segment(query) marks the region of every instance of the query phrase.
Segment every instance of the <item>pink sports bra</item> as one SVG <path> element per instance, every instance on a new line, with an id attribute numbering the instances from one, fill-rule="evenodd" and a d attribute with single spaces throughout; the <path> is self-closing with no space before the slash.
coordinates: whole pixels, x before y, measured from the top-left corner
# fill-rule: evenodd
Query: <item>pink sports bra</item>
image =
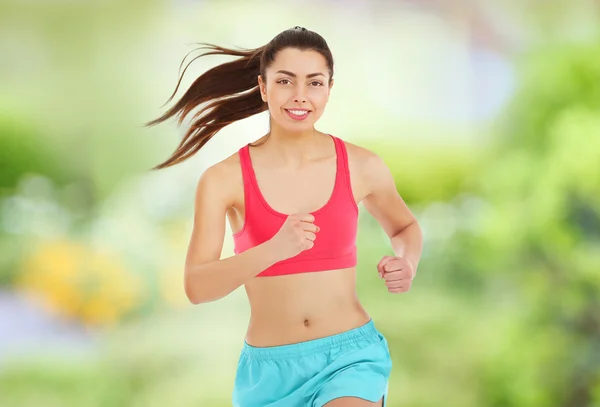
<path id="1" fill-rule="evenodd" d="M 274 276 L 345 268 L 355 266 L 357 262 L 356 235 L 357 231 L 358 209 L 351 188 L 347 154 L 344 142 L 335 136 L 330 135 L 333 139 L 337 156 L 336 177 L 333 191 L 327 203 L 319 209 L 311 213 L 315 218 L 314 223 L 320 227 L 313 247 L 291 258 L 276 263 L 256 276 L 261 277 Z M 244 185 L 245 215 L 244 225 L 241 230 L 233 235 L 234 243 L 234 252 L 238 254 L 268 240 L 278 232 L 288 215 L 275 211 L 265 200 L 258 186 L 249 153 L 249 144 L 239 149 L 239 153 Z"/>

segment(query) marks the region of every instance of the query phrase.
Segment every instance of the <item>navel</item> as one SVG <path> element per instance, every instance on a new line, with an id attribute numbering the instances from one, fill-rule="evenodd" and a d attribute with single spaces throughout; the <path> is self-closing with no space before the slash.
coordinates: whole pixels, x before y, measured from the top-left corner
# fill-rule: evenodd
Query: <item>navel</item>
<path id="1" fill-rule="evenodd" d="M 311 324 L 310 323 L 308 319 L 305 319 L 304 322 L 304 326 L 307 327 Z"/>

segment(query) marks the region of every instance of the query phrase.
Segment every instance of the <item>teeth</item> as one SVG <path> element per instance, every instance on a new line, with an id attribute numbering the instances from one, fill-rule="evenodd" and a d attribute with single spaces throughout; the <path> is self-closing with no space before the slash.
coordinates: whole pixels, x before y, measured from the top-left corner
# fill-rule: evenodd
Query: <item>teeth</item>
<path id="1" fill-rule="evenodd" d="M 293 114 L 298 116 L 302 116 L 308 113 L 308 111 L 298 110 L 289 110 L 289 112 Z"/>

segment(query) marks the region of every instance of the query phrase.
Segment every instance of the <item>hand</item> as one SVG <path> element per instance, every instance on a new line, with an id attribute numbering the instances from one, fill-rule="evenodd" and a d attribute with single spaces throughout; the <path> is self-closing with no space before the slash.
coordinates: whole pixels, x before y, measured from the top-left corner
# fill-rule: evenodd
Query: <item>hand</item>
<path id="1" fill-rule="evenodd" d="M 384 256 L 378 264 L 377 268 L 380 278 L 385 279 L 385 283 L 390 293 L 399 293 L 406 292 L 410 289 L 415 273 L 414 268 L 410 262 L 404 258 L 392 256 Z"/>
<path id="2" fill-rule="evenodd" d="M 314 245 L 316 234 L 320 228 L 314 224 L 314 216 L 311 214 L 303 213 L 288 216 L 280 229 L 270 240 L 273 249 L 281 260 L 287 259 L 296 256 L 302 251 L 311 249 Z"/>

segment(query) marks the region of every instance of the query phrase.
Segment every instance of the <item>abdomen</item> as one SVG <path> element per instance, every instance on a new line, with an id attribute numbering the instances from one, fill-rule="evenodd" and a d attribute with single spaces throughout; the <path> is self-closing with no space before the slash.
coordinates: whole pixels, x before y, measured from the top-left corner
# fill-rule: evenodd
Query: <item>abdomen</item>
<path id="1" fill-rule="evenodd" d="M 261 347 L 295 343 L 335 334 L 355 328 L 367 322 L 369 317 L 356 297 L 356 269 L 350 268 L 287 275 L 283 276 L 255 278 L 245 285 L 251 308 L 251 317 L 246 339 L 250 345 Z"/>

